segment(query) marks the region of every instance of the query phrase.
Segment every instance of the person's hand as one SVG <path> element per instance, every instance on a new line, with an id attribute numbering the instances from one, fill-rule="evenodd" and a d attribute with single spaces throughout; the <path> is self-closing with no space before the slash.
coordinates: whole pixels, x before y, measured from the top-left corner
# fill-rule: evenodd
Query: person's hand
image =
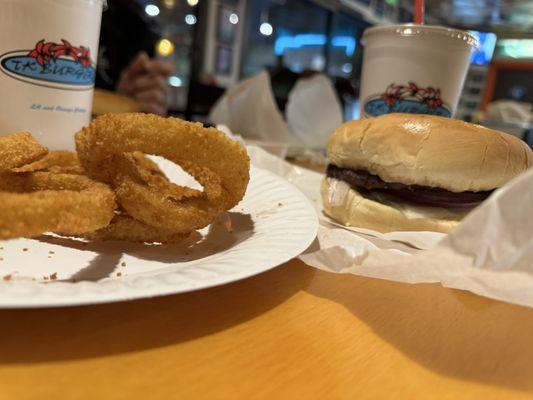
<path id="1" fill-rule="evenodd" d="M 146 53 L 140 52 L 129 65 L 121 74 L 117 86 L 117 92 L 133 97 L 139 105 L 140 111 L 162 115 L 167 114 L 168 79 L 173 69 L 171 64 L 162 60 L 150 59 Z"/>

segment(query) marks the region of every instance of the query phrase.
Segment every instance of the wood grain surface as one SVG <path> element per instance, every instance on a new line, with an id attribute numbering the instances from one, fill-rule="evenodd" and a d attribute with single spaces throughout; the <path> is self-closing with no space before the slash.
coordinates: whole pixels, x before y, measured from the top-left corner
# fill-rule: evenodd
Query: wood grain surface
<path id="1" fill-rule="evenodd" d="M 0 399 L 98 399 L 105 398 L 128 399 L 427 399 L 504 399 L 529 398 L 533 393 L 533 310 L 490 300 L 436 285 L 409 285 L 347 275 L 336 275 L 315 270 L 296 260 L 256 277 L 229 285 L 187 294 L 123 303 L 72 308 L 0 311 Z"/>

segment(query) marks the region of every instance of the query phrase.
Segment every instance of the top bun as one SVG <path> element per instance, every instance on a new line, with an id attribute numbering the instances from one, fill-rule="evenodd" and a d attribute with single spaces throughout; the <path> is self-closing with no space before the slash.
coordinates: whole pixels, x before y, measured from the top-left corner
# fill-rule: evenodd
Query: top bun
<path id="1" fill-rule="evenodd" d="M 502 186 L 514 177 L 533 165 L 533 153 L 527 144 L 514 136 L 458 120 L 429 115 L 393 113 L 374 118 L 346 122 L 335 130 L 328 143 L 328 155 L 331 163 L 339 167 L 354 169 L 364 169 L 388 182 L 396 182 L 408 185 L 417 185 L 442 188 L 454 192 L 491 190 Z"/>

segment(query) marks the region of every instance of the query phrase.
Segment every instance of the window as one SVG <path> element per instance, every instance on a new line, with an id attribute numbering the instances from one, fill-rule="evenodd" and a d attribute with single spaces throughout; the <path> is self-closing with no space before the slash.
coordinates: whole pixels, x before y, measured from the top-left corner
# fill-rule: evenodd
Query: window
<path id="1" fill-rule="evenodd" d="M 259 0 L 250 2 L 245 35 L 246 41 L 244 48 L 242 75 L 247 76 L 252 75 L 267 67 L 273 68 L 283 66 L 298 74 L 306 70 L 323 71 L 326 65 L 327 23 L 329 11 L 307 0 Z"/>
<path id="2" fill-rule="evenodd" d="M 328 53 L 328 75 L 347 78 L 351 78 L 354 71 L 356 50 L 359 44 L 358 39 L 364 26 L 356 19 L 344 13 L 336 13 L 333 17 Z"/>

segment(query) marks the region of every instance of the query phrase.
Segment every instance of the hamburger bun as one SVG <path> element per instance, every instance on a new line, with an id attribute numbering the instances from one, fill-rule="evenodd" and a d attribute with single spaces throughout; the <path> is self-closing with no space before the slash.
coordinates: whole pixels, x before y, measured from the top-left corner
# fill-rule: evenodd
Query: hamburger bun
<path id="1" fill-rule="evenodd" d="M 416 206 L 416 208 L 403 207 L 399 204 L 380 202 L 364 196 L 343 182 L 332 178 L 324 178 L 321 187 L 321 195 L 325 214 L 346 226 L 359 227 L 370 229 L 384 233 L 395 231 L 433 231 L 447 233 L 459 224 L 465 214 L 460 212 L 455 213 L 448 210 L 431 207 Z"/>
<path id="2" fill-rule="evenodd" d="M 452 192 L 477 191 L 488 191 L 502 186 L 514 177 L 533 165 L 533 158 L 531 150 L 525 142 L 513 136 L 477 125 L 438 116 L 394 113 L 374 118 L 346 122 L 334 131 L 328 143 L 328 156 L 332 164 L 342 168 L 361 169 L 378 176 L 384 181 L 446 189 Z"/>

